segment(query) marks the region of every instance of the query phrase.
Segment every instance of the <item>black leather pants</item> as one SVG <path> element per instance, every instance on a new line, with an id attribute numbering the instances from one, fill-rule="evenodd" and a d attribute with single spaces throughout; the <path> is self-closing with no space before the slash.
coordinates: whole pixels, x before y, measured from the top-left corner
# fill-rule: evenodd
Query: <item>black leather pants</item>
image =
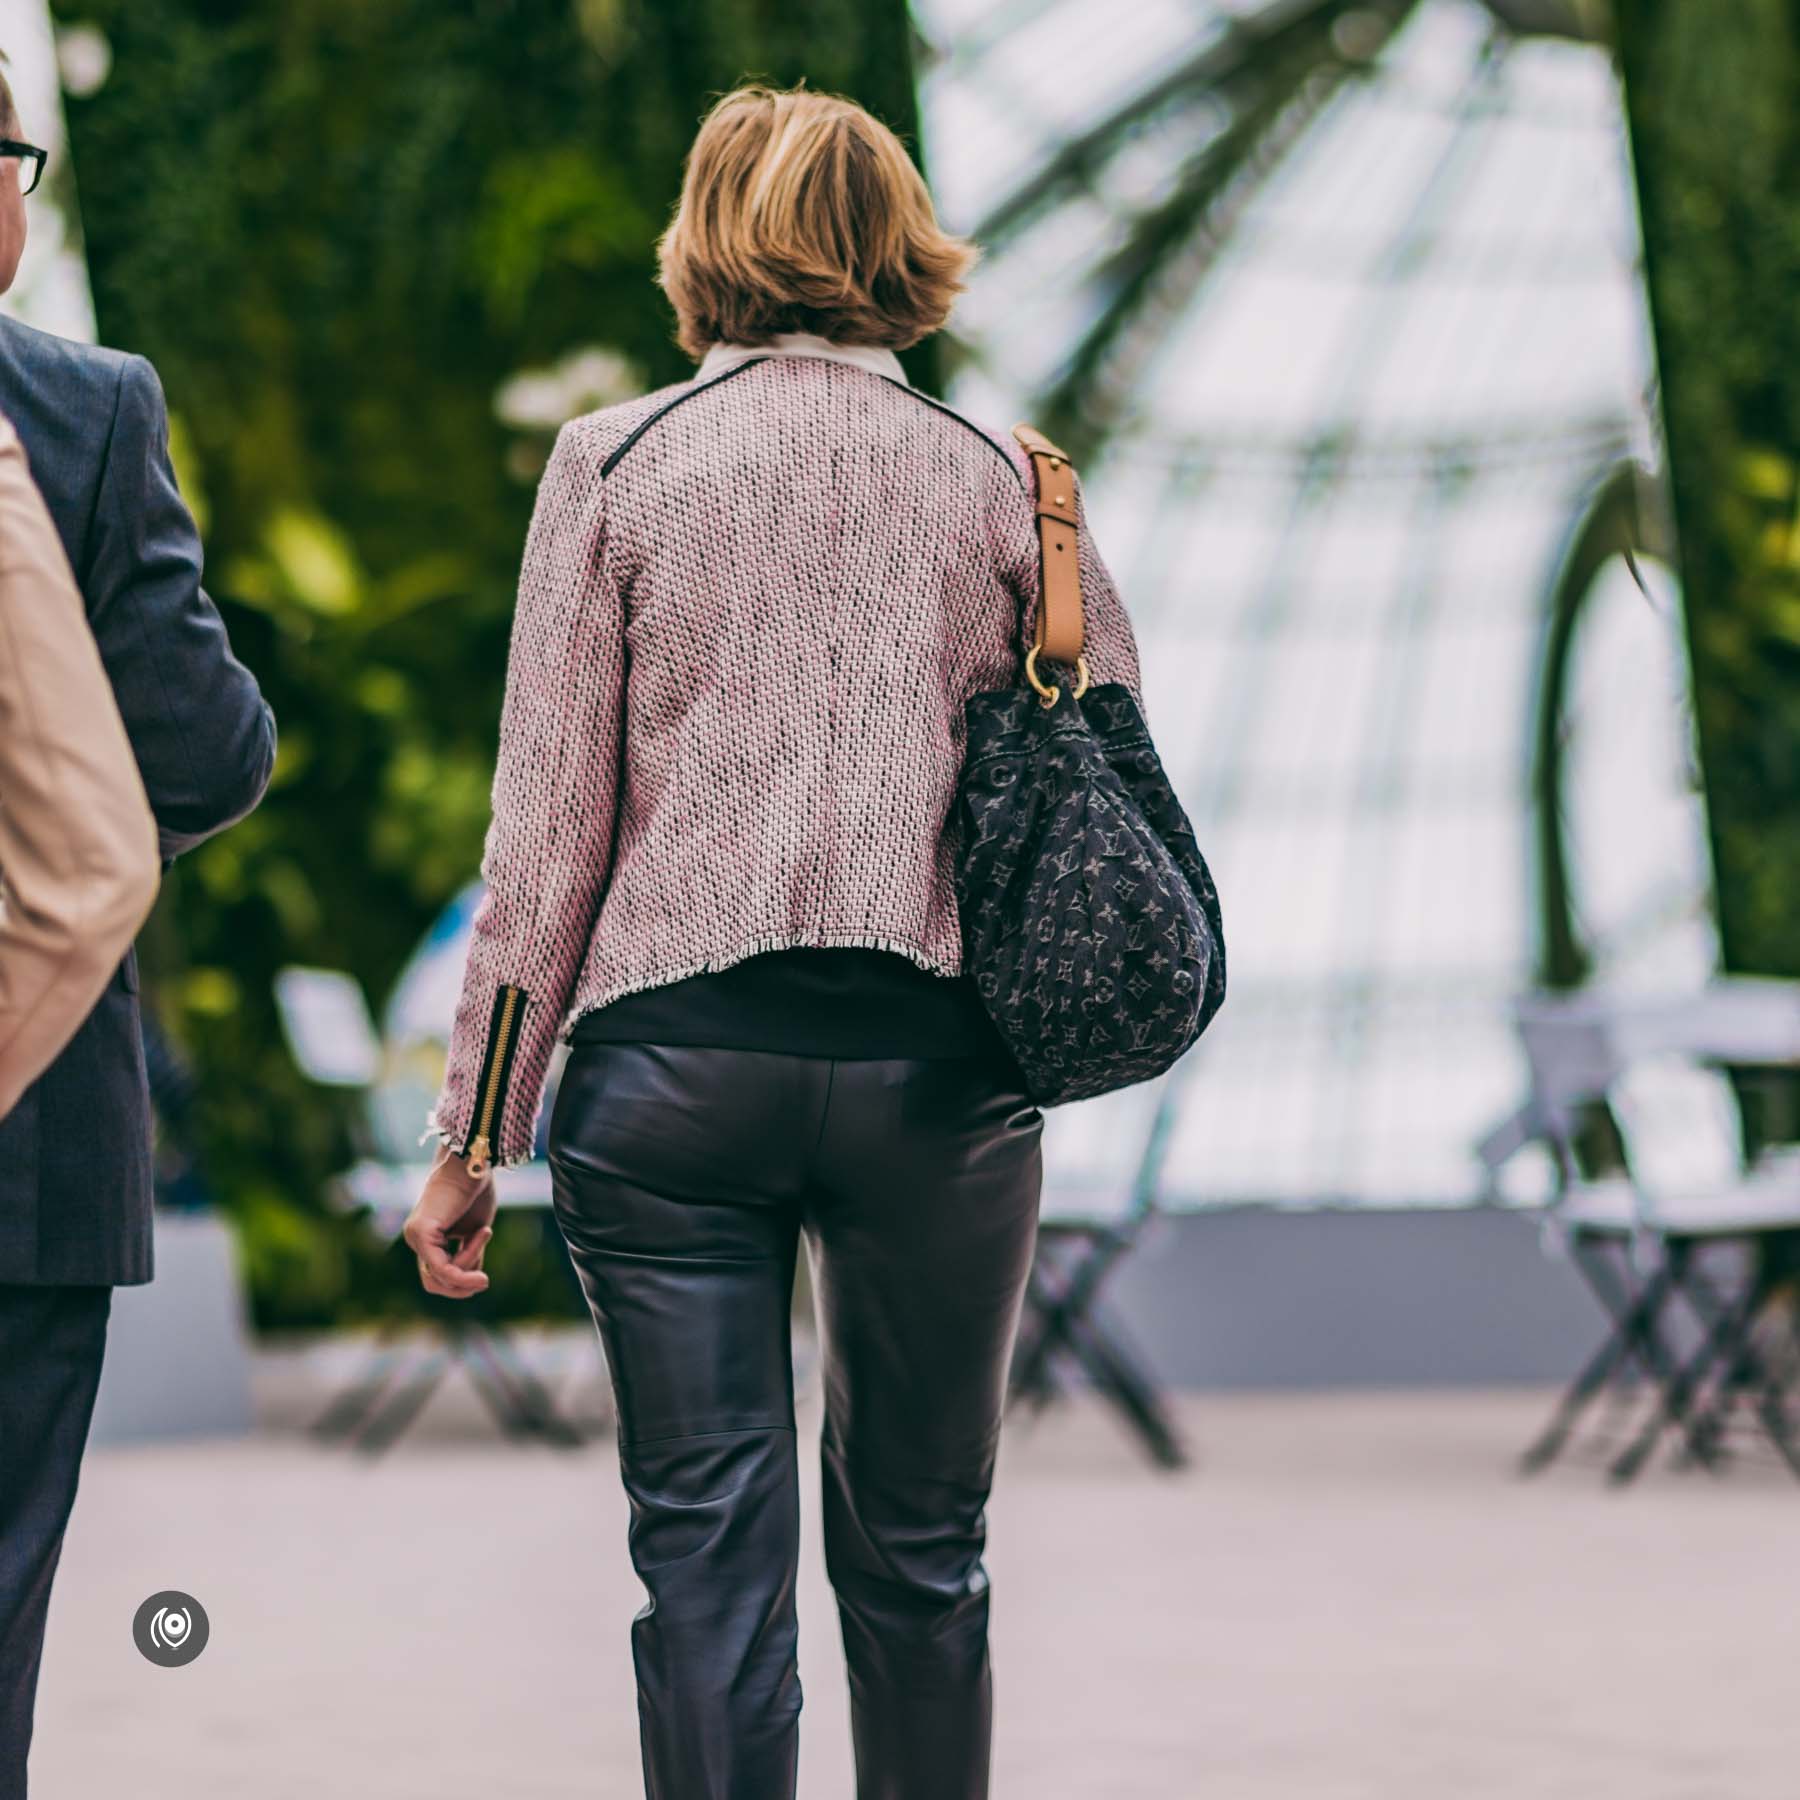
<path id="1" fill-rule="evenodd" d="M 1012 1342 L 1035 1241 L 1042 1117 L 1021 1090 L 977 1061 L 847 1061 L 729 1049 L 593 1044 L 572 1051 L 553 1114 L 550 1149 L 556 1212 L 604 1342 L 616 1395 L 633 1564 L 651 1597 L 632 1623 L 646 1787 L 650 1800 L 788 1800 L 795 1793 L 798 1723 L 795 1591 L 799 1512 L 789 1335 L 792 1279 L 801 1231 L 808 1241 L 824 1339 L 823 1518 L 848 1667 L 860 1800 L 978 1800 L 987 1794 L 991 1708 L 984 1526 Z"/>

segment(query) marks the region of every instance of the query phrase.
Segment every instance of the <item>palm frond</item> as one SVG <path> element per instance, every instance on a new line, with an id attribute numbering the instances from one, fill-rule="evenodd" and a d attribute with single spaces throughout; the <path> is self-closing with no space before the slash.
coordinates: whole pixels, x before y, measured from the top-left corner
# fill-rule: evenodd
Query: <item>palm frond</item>
<path id="1" fill-rule="evenodd" d="M 1136 356 L 1120 356 L 1128 338 L 1143 347 L 1160 340 L 1162 321 L 1187 305 L 1221 254 L 1245 209 L 1342 86 L 1359 75 L 1412 11 L 1416 0 L 1392 0 L 1381 8 L 1355 8 L 1358 31 L 1348 50 L 1342 25 L 1351 9 L 1335 4 L 1314 4 L 1305 15 L 1255 38 L 1253 50 L 1208 91 L 1231 107 L 1230 122 L 1188 160 L 1166 199 L 1134 220 L 1125 241 L 1093 276 L 1105 299 L 1038 409 L 1048 431 L 1077 457 L 1091 458 L 1115 425 Z"/>
<path id="2" fill-rule="evenodd" d="M 1087 129 L 1071 136 L 977 224 L 973 236 L 994 247 L 1072 189 L 1086 186 L 1128 133 L 1176 104 L 1236 89 L 1242 84 L 1261 85 L 1260 71 L 1287 58 L 1299 46 L 1330 42 L 1334 30 L 1350 20 L 1350 36 L 1360 52 L 1364 19 L 1376 25 L 1412 10 L 1413 0 L 1275 0 L 1257 13 L 1231 21 L 1220 36 L 1135 93 Z"/>

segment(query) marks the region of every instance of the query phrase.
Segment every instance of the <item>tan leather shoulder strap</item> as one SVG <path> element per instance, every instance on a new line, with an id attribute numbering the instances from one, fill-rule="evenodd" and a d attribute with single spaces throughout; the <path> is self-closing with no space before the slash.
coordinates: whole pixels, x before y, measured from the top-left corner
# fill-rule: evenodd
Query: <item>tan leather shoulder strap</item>
<path id="1" fill-rule="evenodd" d="M 1034 427 L 1020 422 L 1012 433 L 1029 457 L 1035 480 L 1035 505 L 1040 551 L 1041 596 L 1033 640 L 1040 656 L 1075 666 L 1084 644 L 1084 616 L 1079 573 L 1077 517 L 1074 472 L 1065 453 Z"/>

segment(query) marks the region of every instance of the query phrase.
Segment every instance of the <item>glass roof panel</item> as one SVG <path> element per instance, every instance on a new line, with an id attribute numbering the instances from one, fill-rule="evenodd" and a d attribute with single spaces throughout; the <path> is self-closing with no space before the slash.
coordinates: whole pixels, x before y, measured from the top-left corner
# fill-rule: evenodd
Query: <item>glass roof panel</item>
<path id="1" fill-rule="evenodd" d="M 1100 375 L 1110 436 L 1083 468 L 1089 513 L 1141 639 L 1149 721 L 1221 884 L 1232 993 L 1209 1037 L 1150 1098 L 1125 1096 L 1052 1115 L 1050 1145 L 1085 1182 L 1124 1190 L 1154 1104 L 1173 1109 L 1165 1189 L 1174 1204 L 1463 1204 L 1480 1196 L 1471 1143 L 1519 1099 L 1523 1076 L 1505 1005 L 1530 980 L 1535 937 L 1528 776 L 1546 597 L 1563 546 L 1592 483 L 1623 454 L 1653 451 L 1648 336 L 1618 94 L 1605 52 L 1575 43 L 1514 40 L 1478 0 L 1420 0 L 1385 50 L 1231 181 L 1144 304 L 1119 316 Z M 1177 77 L 1216 36 L 1220 9 L 1118 0 L 1101 29 L 1071 6 L 971 9 L 918 0 L 914 17 L 938 52 L 923 87 L 925 151 L 952 228 L 972 230 L 1027 178 L 966 126 L 1029 95 L 1045 126 L 1039 167 L 1075 129 L 1094 133 L 1091 165 L 1024 229 L 995 233 L 954 326 L 969 352 L 952 400 L 997 422 L 1033 415 L 1114 292 L 1096 278 L 1104 258 L 1202 167 L 1202 154 L 1266 73 L 1252 60 L 1222 92 Z M 1703 860 L 1659 893 L 1653 863 L 1695 837 L 1692 788 L 1631 722 L 1629 684 L 1595 689 L 1605 651 L 1579 662 L 1579 733 L 1570 750 L 1580 909 L 1596 937 L 1641 968 L 1690 969 Z M 1623 765 L 1646 765 L 1660 803 L 1633 855 L 1615 841 Z M 1106 101 L 1073 124 L 1061 59 L 1098 38 Z M 1514 1182 L 1514 1195 L 1542 1191 L 1541 1169 Z M 1108 134 L 1106 104 L 1134 119 Z M 1157 83 L 1157 110 L 1132 106 Z"/>

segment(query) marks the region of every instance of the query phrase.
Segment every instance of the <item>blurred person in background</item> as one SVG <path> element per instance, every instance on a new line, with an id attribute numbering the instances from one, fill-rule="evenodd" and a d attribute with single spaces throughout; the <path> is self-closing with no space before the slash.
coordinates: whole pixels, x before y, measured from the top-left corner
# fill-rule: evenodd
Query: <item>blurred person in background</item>
<path id="1" fill-rule="evenodd" d="M 153 1273 L 150 1130 L 135 951 L 126 949 L 70 1043 L 0 1122 L 0 1800 L 21 1797 L 48 1603 L 100 1376 L 113 1285 L 148 1283 Z M 139 772 L 164 862 L 239 819 L 257 804 L 273 771 L 275 724 L 253 677 L 232 655 L 223 623 L 201 585 L 202 546 L 169 464 L 164 398 L 154 370 L 141 358 L 63 340 L 0 317 L 0 408 L 13 422 L 82 597 L 86 618 Z M 27 233 L 25 196 L 43 172 L 44 152 L 28 142 L 11 95 L 0 80 L 0 292 L 14 280 Z M 98 735 L 112 728 L 105 713 L 82 722 Z"/>
<path id="2" fill-rule="evenodd" d="M 795 1596 L 799 1509 L 789 1329 L 798 1240 L 806 1238 L 822 1324 L 824 1532 L 846 1651 L 860 1800 L 975 1800 L 988 1792 L 992 1703 L 984 1535 L 1009 1359 L 1036 1237 L 1042 1120 L 963 968 L 950 833 L 969 695 L 1015 683 L 1040 581 L 1031 474 L 1012 439 L 913 391 L 895 354 L 943 325 L 974 250 L 941 232 L 922 179 L 891 132 L 850 101 L 749 87 L 724 98 L 699 130 L 660 267 L 696 377 L 565 425 L 543 476 L 523 558 L 478 916 L 433 1129 L 443 1142 L 406 1232 L 428 1291 L 465 1299 L 485 1289 L 496 1167 L 528 1157 L 554 1042 L 572 1043 L 549 1133 L 554 1205 L 613 1371 L 632 1560 L 650 1598 L 632 1625 L 646 1791 L 660 1800 L 778 1800 L 794 1794 L 799 1714 Z M 1140 685 L 1135 639 L 1083 519 L 1078 544 L 1094 680 Z"/>

